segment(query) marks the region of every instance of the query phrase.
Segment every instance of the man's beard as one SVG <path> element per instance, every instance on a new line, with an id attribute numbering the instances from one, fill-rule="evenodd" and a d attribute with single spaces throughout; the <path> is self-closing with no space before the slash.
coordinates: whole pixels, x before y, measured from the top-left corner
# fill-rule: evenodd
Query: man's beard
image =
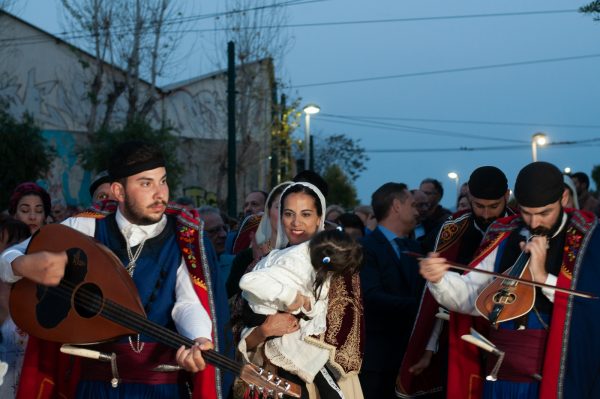
<path id="1" fill-rule="evenodd" d="M 136 225 L 150 225 L 158 222 L 162 217 L 163 213 L 155 217 L 144 214 L 142 209 L 137 204 L 130 200 L 126 196 L 124 203 L 124 215 L 129 222 Z M 156 201 L 148 206 L 148 208 L 157 205 L 161 204 L 165 206 L 168 204 L 164 201 Z"/>
<path id="2" fill-rule="evenodd" d="M 559 215 L 554 225 L 550 228 L 545 227 L 543 226 L 539 226 L 533 229 L 528 227 L 528 229 L 532 235 L 537 236 L 544 236 L 550 239 L 558 230 L 562 222 L 563 216 L 563 208 L 561 204 Z"/>
<path id="3" fill-rule="evenodd" d="M 474 215 L 474 220 L 476 224 L 482 231 L 486 231 L 490 225 L 498 219 L 504 216 L 506 212 L 506 208 L 505 207 L 498 217 L 486 218 L 481 217 L 477 216 Z"/>

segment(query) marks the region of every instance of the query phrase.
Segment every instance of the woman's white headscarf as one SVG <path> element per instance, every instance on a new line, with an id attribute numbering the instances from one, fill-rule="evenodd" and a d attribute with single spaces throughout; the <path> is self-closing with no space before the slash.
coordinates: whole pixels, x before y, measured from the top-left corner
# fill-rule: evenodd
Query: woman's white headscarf
<path id="1" fill-rule="evenodd" d="M 258 245 L 262 245 L 271 238 L 272 233 L 269 204 L 275 192 L 280 188 L 294 183 L 291 181 L 286 181 L 279 184 L 272 189 L 267 197 L 263 214 L 255 235 L 255 240 Z"/>
<path id="2" fill-rule="evenodd" d="M 325 198 L 319 189 L 314 185 L 310 183 L 306 182 L 295 182 L 287 187 L 281 194 L 281 200 L 285 196 L 286 192 L 297 185 L 301 185 L 307 187 L 317 195 L 320 201 L 321 205 L 322 214 L 320 217 L 320 222 L 318 227 L 317 232 L 323 231 L 324 227 L 326 204 Z M 277 249 L 281 249 L 286 247 L 288 245 L 289 241 L 288 237 L 286 236 L 283 228 L 282 221 L 283 202 L 280 202 L 278 228 L 276 246 Z"/>
<path id="3" fill-rule="evenodd" d="M 576 209 L 580 209 L 578 199 L 577 191 L 572 179 L 569 175 L 563 175 L 563 179 L 565 184 L 569 187 L 570 193 L 571 191 L 574 207 Z"/>

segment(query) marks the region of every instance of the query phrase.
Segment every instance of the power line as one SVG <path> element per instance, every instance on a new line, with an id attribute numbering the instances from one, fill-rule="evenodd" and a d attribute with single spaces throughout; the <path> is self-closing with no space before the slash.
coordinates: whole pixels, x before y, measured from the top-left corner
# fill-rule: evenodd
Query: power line
<path id="1" fill-rule="evenodd" d="M 370 123 L 364 122 L 357 122 L 341 120 L 337 118 L 329 118 L 325 115 L 319 115 L 319 120 L 328 121 L 334 123 L 363 127 L 375 128 L 400 132 L 417 133 L 437 136 L 450 137 L 456 137 L 492 141 L 519 143 L 527 143 L 530 141 L 503 138 L 499 137 L 490 137 L 478 135 L 435 129 L 429 129 L 420 127 L 379 122 L 374 122 Z"/>
<path id="2" fill-rule="evenodd" d="M 568 10 L 553 10 L 541 11 L 519 12 L 498 13 L 484 14 L 475 14 L 425 17 L 399 18 L 367 20 L 341 21 L 335 21 L 291 24 L 272 26 L 239 27 L 235 29 L 243 30 L 266 29 L 278 27 L 293 28 L 318 27 L 323 26 L 338 26 L 351 25 L 374 24 L 400 23 L 411 22 L 468 19 L 519 16 L 542 15 L 546 15 L 564 13 L 574 13 L 578 10 L 570 9 Z M 204 32 L 228 30 L 232 28 L 213 28 L 211 29 L 203 29 L 189 30 L 192 32 Z"/>
<path id="3" fill-rule="evenodd" d="M 532 60 L 495 64 L 456 68 L 443 69 L 439 70 L 427 71 L 383 76 L 362 78 L 351 79 L 295 85 L 287 86 L 289 88 L 300 88 L 332 85 L 354 83 L 370 81 L 384 80 L 441 74 L 462 72 L 519 66 L 529 65 L 586 59 L 600 57 L 600 53 L 583 55 Z"/>
<path id="4" fill-rule="evenodd" d="M 366 149 L 365 152 L 370 153 L 415 153 L 438 152 L 464 152 L 487 151 L 500 151 L 504 150 L 527 149 L 532 148 L 528 145 L 509 145 L 505 146 L 472 147 L 465 146 L 449 148 L 416 148 L 394 149 Z M 600 142 L 600 138 L 594 138 L 578 141 L 571 141 L 551 142 L 546 144 L 545 146 L 568 146 L 575 147 L 584 146 L 589 147 L 590 145 L 597 146 L 597 144 L 592 144 L 595 143 Z"/>
<path id="5" fill-rule="evenodd" d="M 247 9 L 231 10 L 222 12 L 175 18 L 165 20 L 162 25 L 171 25 L 196 21 L 204 19 L 223 17 L 230 15 L 243 13 L 271 8 L 293 6 L 326 1 L 328 0 L 289 0 L 283 2 L 267 5 L 248 8 Z M 48 38 L 41 34 L 34 35 L 0 39 L 0 43 L 5 42 L 14 42 L 23 41 L 22 45 L 36 44 L 52 40 L 52 38 Z M 54 33 L 48 33 L 65 41 L 95 36 L 87 30 L 73 30 Z M 131 32 L 135 28 L 131 28 L 124 26 L 117 26 L 116 29 L 121 29 L 113 33 L 120 34 Z M 193 32 L 196 30 L 191 30 L 171 31 L 165 31 L 165 33 L 180 33 Z M 150 22 L 147 27 L 148 29 L 157 23 Z"/>
<path id="6" fill-rule="evenodd" d="M 305 23 L 243 27 L 236 27 L 237 30 L 248 30 L 282 28 L 297 28 L 327 26 L 396 23 L 430 21 L 506 17 L 518 16 L 547 15 L 569 13 L 575 13 L 579 10 L 569 9 L 563 10 L 549 10 L 516 12 L 481 14 L 474 14 L 424 17 L 402 18 L 367 20 L 343 21 L 336 21 Z M 262 9 L 282 6 L 301 5 L 311 3 L 324 1 L 326 0 L 295 0 L 268 6 L 257 7 L 241 10 L 234 10 L 224 12 L 177 18 L 165 21 L 164 25 L 170 25 L 178 23 L 189 22 L 205 19 L 213 18 Z M 83 30 L 59 32 L 53 35 L 65 40 L 79 39 L 92 36 L 94 35 Z M 190 29 L 166 31 L 166 33 L 197 33 L 223 31 L 231 30 L 233 28 L 208 28 L 204 29 Z M 1 39 L 0 41 L 13 41 L 34 39 L 40 40 L 39 35 L 5 39 Z M 132 29 L 128 29 L 120 33 L 125 33 Z M 26 44 L 36 44 L 36 42 Z"/>
<path id="7" fill-rule="evenodd" d="M 339 118 L 344 118 L 353 120 L 366 121 L 388 120 L 395 121 L 420 122 L 441 123 L 464 124 L 487 125 L 510 126 L 541 126 L 567 128 L 592 129 L 600 129 L 600 125 L 565 124 L 541 122 L 522 122 L 500 121 L 461 120 L 453 119 L 421 118 L 390 117 L 380 116 L 342 115 L 338 114 L 319 113 L 319 117 L 323 116 L 327 116 Z"/>

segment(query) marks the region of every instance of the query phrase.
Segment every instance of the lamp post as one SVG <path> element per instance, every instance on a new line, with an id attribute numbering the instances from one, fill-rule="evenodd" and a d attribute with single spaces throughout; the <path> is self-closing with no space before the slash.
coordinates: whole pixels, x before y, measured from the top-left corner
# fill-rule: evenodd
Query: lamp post
<path id="1" fill-rule="evenodd" d="M 534 134 L 533 133 L 531 142 L 532 148 L 532 156 L 533 162 L 537 162 L 537 145 L 542 146 L 546 144 L 547 144 L 547 142 L 548 138 L 546 134 L 541 132 L 538 132 Z"/>
<path id="2" fill-rule="evenodd" d="M 448 175 L 449 178 L 455 181 L 456 189 L 456 198 L 458 198 L 460 190 L 459 185 L 459 177 L 458 173 L 454 172 L 449 172 Z"/>
<path id="3" fill-rule="evenodd" d="M 302 109 L 305 114 L 305 155 L 304 166 L 306 170 L 310 169 L 311 151 L 311 146 L 310 123 L 310 115 L 316 114 L 320 112 L 320 107 L 315 104 L 308 104 Z"/>

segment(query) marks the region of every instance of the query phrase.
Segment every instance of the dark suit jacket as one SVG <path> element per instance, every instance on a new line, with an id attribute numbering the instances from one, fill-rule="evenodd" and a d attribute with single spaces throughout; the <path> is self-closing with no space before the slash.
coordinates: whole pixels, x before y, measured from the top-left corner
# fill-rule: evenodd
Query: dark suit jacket
<path id="1" fill-rule="evenodd" d="M 416 315 L 425 280 L 419 275 L 418 260 L 412 257 L 404 256 L 398 258 L 392 246 L 381 231 L 377 228 L 373 233 L 365 237 L 362 241 L 364 255 L 364 263 L 360 273 L 361 283 L 363 291 L 366 332 L 365 354 L 362 369 L 372 371 L 397 370 L 401 363 Z M 420 244 L 412 239 L 407 241 L 407 251 L 421 252 Z"/>

